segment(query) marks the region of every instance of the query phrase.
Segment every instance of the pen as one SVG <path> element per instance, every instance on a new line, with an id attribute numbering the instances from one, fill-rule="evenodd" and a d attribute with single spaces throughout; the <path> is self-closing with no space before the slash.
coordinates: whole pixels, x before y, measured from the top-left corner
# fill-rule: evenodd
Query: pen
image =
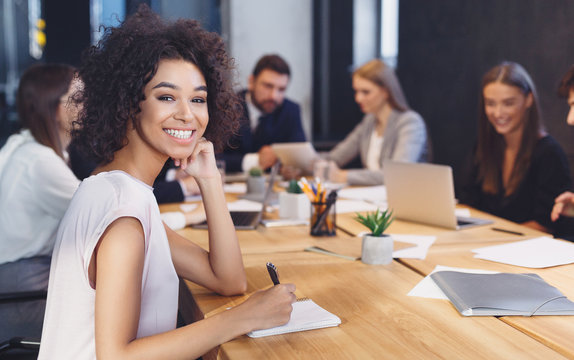
<path id="1" fill-rule="evenodd" d="M 271 279 L 274 285 L 278 285 L 280 283 L 279 280 L 278 273 L 276 268 L 275 265 L 268 261 L 266 265 Z"/>
<path id="2" fill-rule="evenodd" d="M 497 231 L 512 234 L 522 236 L 526 235 L 524 233 L 508 230 L 500 228 L 492 227 L 491 229 L 495 231 Z"/>

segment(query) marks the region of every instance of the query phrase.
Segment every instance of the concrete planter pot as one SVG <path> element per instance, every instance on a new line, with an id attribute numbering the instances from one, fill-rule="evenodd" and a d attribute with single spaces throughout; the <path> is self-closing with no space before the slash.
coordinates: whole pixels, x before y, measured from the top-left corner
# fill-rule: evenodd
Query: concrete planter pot
<path id="1" fill-rule="evenodd" d="M 252 194 L 261 194 L 265 192 L 265 184 L 266 180 L 265 177 L 261 176 L 248 176 L 247 179 L 247 193 Z"/>
<path id="2" fill-rule="evenodd" d="M 391 263 L 393 258 L 393 238 L 389 235 L 384 234 L 379 237 L 377 237 L 370 235 L 364 235 L 362 242 L 362 254 L 361 261 L 364 263 L 374 265 L 382 265 Z"/>

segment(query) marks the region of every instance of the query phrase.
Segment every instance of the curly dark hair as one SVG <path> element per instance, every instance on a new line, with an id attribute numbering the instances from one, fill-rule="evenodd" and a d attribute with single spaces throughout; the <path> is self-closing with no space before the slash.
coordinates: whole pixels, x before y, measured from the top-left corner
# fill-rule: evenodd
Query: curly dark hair
<path id="1" fill-rule="evenodd" d="M 209 122 L 204 136 L 213 143 L 216 151 L 221 151 L 229 138 L 238 129 L 238 119 L 241 114 L 241 105 L 232 87 L 233 59 L 228 57 L 223 41 L 218 34 L 209 32 L 201 28 L 196 20 L 180 19 L 174 22 L 164 21 L 146 5 L 141 5 L 136 13 L 128 18 L 118 27 L 106 28 L 102 39 L 98 44 L 87 49 L 83 56 L 83 61 L 78 74 L 84 83 L 84 90 L 74 99 L 83 106 L 72 132 L 74 144 L 81 152 L 101 165 L 111 162 L 116 152 L 127 144 L 126 132 L 130 121 L 137 127 L 136 117 L 141 110 L 140 103 L 145 100 L 144 88 L 157 72 L 158 64 L 163 59 L 179 59 L 191 62 L 199 68 L 205 78 L 208 90 L 208 102 Z"/>

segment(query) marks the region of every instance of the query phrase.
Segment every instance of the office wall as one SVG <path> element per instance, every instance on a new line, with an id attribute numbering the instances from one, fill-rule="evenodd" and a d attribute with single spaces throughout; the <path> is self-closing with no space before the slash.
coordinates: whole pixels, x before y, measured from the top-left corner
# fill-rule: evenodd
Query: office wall
<path id="1" fill-rule="evenodd" d="M 291 68 L 291 82 L 287 91 L 287 96 L 301 105 L 303 123 L 307 137 L 311 139 L 312 85 L 312 2 L 308 0 L 227 0 L 228 12 L 228 28 L 222 24 L 224 34 L 228 39 L 230 54 L 236 59 L 238 87 L 243 87 L 247 86 L 247 79 L 258 59 L 264 54 L 273 53 L 280 54 L 289 64 Z"/>
<path id="2" fill-rule="evenodd" d="M 541 106 L 548 132 L 558 140 L 568 154 L 572 171 L 574 167 L 574 129 L 566 125 L 565 118 L 568 109 L 564 100 L 557 97 L 556 89 L 561 77 L 574 61 L 574 48 L 571 43 L 574 32 L 574 2 L 566 0 L 541 1 L 537 0 L 461 0 L 451 1 L 429 0 L 409 0 L 400 2 L 399 17 L 399 58 L 397 71 L 411 106 L 422 114 L 428 125 L 433 144 L 435 162 L 454 166 L 455 182 L 460 182 L 460 172 L 475 142 L 481 76 L 491 67 L 504 60 L 509 60 L 521 63 L 531 75 L 538 89 Z"/>

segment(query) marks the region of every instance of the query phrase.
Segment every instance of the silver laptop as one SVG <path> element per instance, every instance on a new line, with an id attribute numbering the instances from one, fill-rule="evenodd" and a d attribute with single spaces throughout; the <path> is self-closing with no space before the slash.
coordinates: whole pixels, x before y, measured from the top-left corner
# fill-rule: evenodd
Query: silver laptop
<path id="1" fill-rule="evenodd" d="M 230 211 L 230 213 L 235 229 L 240 230 L 249 230 L 256 229 L 261 222 L 264 213 L 273 192 L 273 185 L 279 169 L 279 162 L 271 168 L 271 172 L 268 178 L 262 201 L 262 207 L 260 211 Z M 194 228 L 207 229 L 207 221 L 202 223 L 191 226 Z"/>
<path id="2" fill-rule="evenodd" d="M 456 217 L 455 212 L 455 200 L 452 170 L 450 166 L 418 163 L 406 163 L 390 161 L 385 161 L 383 167 L 384 178 L 387 194 L 388 208 L 392 209 L 396 218 L 416 222 L 453 229 L 461 229 L 473 226 L 489 224 L 494 222 L 490 220 L 464 217 Z"/>

